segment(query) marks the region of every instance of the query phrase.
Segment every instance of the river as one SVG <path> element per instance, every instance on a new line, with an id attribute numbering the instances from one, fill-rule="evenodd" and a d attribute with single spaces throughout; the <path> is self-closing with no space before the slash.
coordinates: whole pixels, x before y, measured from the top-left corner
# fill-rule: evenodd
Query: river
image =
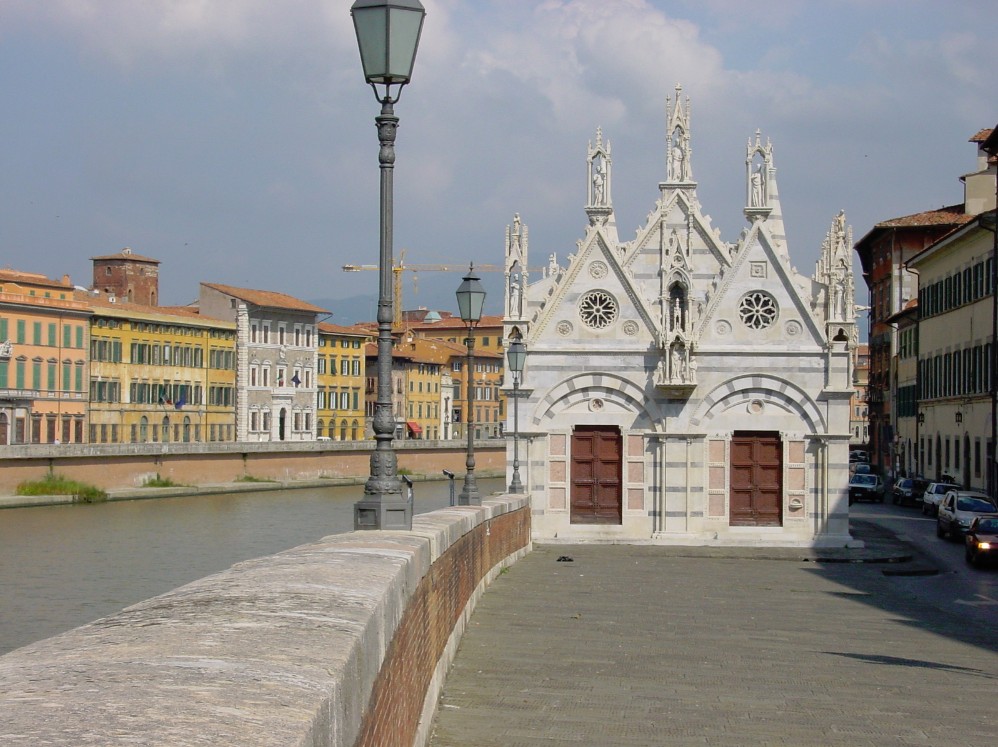
<path id="1" fill-rule="evenodd" d="M 353 504 L 363 496 L 363 485 L 311 489 L 288 490 L 0 510 L 0 654 L 84 624 L 247 559 L 267 555 L 353 529 Z M 449 505 L 449 484 L 445 480 L 415 483 L 414 507 L 417 514 Z M 504 481 L 498 477 L 478 480 L 482 496 L 504 490 Z M 460 492 L 464 478 L 458 477 L 456 488 Z"/>

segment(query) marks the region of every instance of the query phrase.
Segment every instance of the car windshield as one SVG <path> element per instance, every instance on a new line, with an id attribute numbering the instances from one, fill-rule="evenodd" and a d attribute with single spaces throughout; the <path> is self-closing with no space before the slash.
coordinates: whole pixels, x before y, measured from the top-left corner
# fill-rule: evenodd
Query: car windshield
<path id="1" fill-rule="evenodd" d="M 901 488 L 908 488 L 912 487 L 913 483 L 911 479 L 903 479 L 898 481 L 897 485 Z"/>
<path id="2" fill-rule="evenodd" d="M 977 531 L 984 533 L 998 533 L 998 519 L 987 519 L 985 520 L 979 520 L 977 527 Z"/>
<path id="3" fill-rule="evenodd" d="M 952 486 L 948 484 L 936 483 L 938 484 L 934 484 L 930 492 L 935 493 L 942 494 L 947 492 Z"/>
<path id="4" fill-rule="evenodd" d="M 957 510 L 980 513 L 993 512 L 997 510 L 995 505 L 986 499 L 971 497 L 960 497 L 957 501 Z"/>
<path id="5" fill-rule="evenodd" d="M 853 481 L 854 484 L 867 486 L 876 485 L 877 479 L 875 475 L 869 474 L 859 474 L 854 476 Z"/>

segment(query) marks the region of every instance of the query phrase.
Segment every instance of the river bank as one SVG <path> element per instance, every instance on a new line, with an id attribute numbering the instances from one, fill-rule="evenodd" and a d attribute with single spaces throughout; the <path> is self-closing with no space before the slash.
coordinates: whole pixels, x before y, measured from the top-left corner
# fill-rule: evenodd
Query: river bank
<path id="1" fill-rule="evenodd" d="M 288 480 L 248 480 L 162 487 L 139 487 L 112 489 L 107 491 L 107 502 L 198 496 L 264 492 L 271 491 L 316 489 L 341 486 L 358 486 L 366 483 L 368 475 L 360 475 Z M 8 509 L 75 504 L 80 502 L 74 495 L 35 495 L 31 496 L 9 495 L 0 495 L 0 509 Z M 445 481 L 449 479 L 442 474 L 415 474 L 407 476 L 415 483 Z M 476 475 L 483 479 L 504 477 L 504 469 L 476 469 Z M 463 480 L 463 474 L 458 474 L 455 479 Z"/>

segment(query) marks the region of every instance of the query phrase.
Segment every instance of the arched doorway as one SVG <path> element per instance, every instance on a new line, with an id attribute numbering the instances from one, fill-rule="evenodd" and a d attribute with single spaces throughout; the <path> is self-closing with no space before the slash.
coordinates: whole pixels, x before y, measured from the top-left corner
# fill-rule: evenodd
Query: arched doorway
<path id="1" fill-rule="evenodd" d="M 147 416 L 142 416 L 140 420 L 139 427 L 139 441 L 142 443 L 146 443 L 148 440 L 148 428 L 149 422 Z"/>
<path id="2" fill-rule="evenodd" d="M 6 412 L 0 412 L 0 445 L 8 445 L 9 441 L 9 419 Z"/>
<path id="3" fill-rule="evenodd" d="M 183 442 L 190 442 L 191 438 L 191 421 L 189 416 L 185 416 L 183 423 L 183 439 L 182 437 Z"/>

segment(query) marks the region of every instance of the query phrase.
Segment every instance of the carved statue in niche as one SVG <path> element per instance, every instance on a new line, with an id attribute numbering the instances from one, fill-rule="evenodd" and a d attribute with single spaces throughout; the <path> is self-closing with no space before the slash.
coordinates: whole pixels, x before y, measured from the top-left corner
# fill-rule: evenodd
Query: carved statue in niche
<path id="1" fill-rule="evenodd" d="M 510 270 L 509 289 L 509 316 L 514 317 L 520 317 L 522 314 L 522 275 L 520 266 L 517 261 Z"/>
<path id="2" fill-rule="evenodd" d="M 604 161 L 601 157 L 593 162 L 593 174 L 592 178 L 593 186 L 593 204 L 596 206 L 604 206 L 606 200 L 605 189 L 606 175 Z"/>
<path id="3" fill-rule="evenodd" d="M 763 166 L 760 164 L 751 176 L 750 207 L 764 207 L 764 191 Z"/>
<path id="4" fill-rule="evenodd" d="M 686 155 L 682 139 L 682 132 L 678 127 L 674 130 L 671 147 L 671 174 L 673 181 L 683 181 L 687 178 L 686 167 Z"/>

